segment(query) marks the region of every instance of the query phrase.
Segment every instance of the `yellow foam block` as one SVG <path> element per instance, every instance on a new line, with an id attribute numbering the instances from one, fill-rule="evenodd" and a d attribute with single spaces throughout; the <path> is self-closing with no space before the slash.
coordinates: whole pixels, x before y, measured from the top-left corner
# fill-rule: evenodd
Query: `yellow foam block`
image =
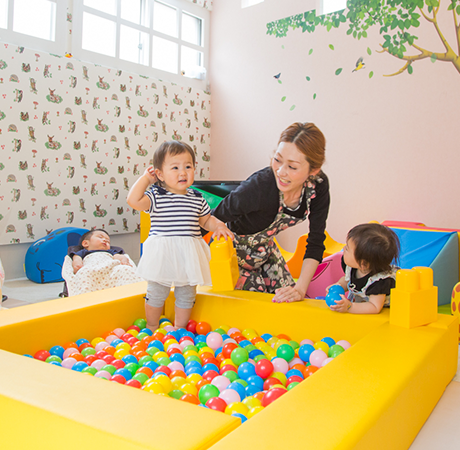
<path id="1" fill-rule="evenodd" d="M 411 328 L 429 324 L 437 320 L 437 287 L 433 285 L 433 270 L 427 267 L 414 267 L 416 268 L 399 270 L 396 276 L 396 286 L 391 293 L 390 324 Z"/>
<path id="2" fill-rule="evenodd" d="M 231 239 L 220 238 L 220 240 L 214 240 L 211 244 L 211 251 L 212 257 L 210 263 L 213 290 L 218 291 L 226 291 L 233 290 L 239 277 L 238 263 L 235 249 L 234 248 Z"/>

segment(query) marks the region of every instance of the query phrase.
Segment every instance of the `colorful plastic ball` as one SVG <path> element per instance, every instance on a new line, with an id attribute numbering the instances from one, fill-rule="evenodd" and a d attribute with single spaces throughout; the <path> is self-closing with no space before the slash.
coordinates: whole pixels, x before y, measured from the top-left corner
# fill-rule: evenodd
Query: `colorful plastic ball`
<path id="1" fill-rule="evenodd" d="M 98 371 L 102 369 L 106 364 L 106 362 L 100 359 L 97 359 L 91 363 L 90 366 L 96 368 Z"/>
<path id="2" fill-rule="evenodd" d="M 50 355 L 50 353 L 46 350 L 39 350 L 34 354 L 34 358 L 42 361 L 46 361 L 46 360 Z"/>
<path id="3" fill-rule="evenodd" d="M 287 390 L 289 391 L 299 384 L 299 382 L 298 381 L 294 381 L 290 383 L 287 386 Z"/>
<path id="4" fill-rule="evenodd" d="M 195 385 L 187 382 L 179 388 L 185 393 L 183 394 L 191 394 L 195 396 L 199 395 L 198 394 L 198 390 Z"/>
<path id="5" fill-rule="evenodd" d="M 145 384 L 145 383 L 149 378 L 147 374 L 143 373 L 135 373 L 130 381 L 135 380 L 140 383 L 141 386 Z"/>
<path id="6" fill-rule="evenodd" d="M 258 376 L 264 379 L 265 379 L 274 372 L 274 367 L 271 361 L 267 360 L 261 360 L 256 363 L 255 367 L 255 371 Z"/>
<path id="7" fill-rule="evenodd" d="M 138 389 L 142 387 L 142 385 L 138 380 L 132 379 L 130 380 L 129 380 L 124 384 L 127 386 L 133 387 Z"/>
<path id="8" fill-rule="evenodd" d="M 249 358 L 248 352 L 243 348 L 236 348 L 232 351 L 231 355 L 231 359 L 235 365 L 236 364 L 238 366 L 245 362 L 247 362 Z"/>
<path id="9" fill-rule="evenodd" d="M 336 284 L 331 286 L 330 287 L 328 293 L 337 293 L 340 295 L 344 295 L 345 293 L 345 291 L 341 285 Z"/>
<path id="10" fill-rule="evenodd" d="M 221 392 L 227 388 L 227 387 L 231 382 L 228 378 L 221 375 L 219 375 L 212 379 L 211 384 L 217 387 L 219 390 Z"/>
<path id="11" fill-rule="evenodd" d="M 256 357 L 259 356 L 265 356 L 263 352 L 260 350 L 256 348 L 248 352 L 249 356 L 250 359 L 255 360 Z"/>
<path id="12" fill-rule="evenodd" d="M 144 374 L 149 378 L 151 378 L 152 377 L 154 372 L 152 369 L 145 366 L 141 367 L 136 371 L 136 374 Z"/>
<path id="13" fill-rule="evenodd" d="M 232 353 L 234 349 L 238 348 L 238 345 L 235 343 L 228 343 L 224 345 L 223 346 L 222 351 L 222 355 L 226 358 L 230 358 Z"/>
<path id="14" fill-rule="evenodd" d="M 290 369 L 286 374 L 287 379 L 288 379 L 293 376 L 297 376 L 303 379 L 303 372 L 297 369 Z"/>
<path id="15" fill-rule="evenodd" d="M 110 364 L 108 364 L 104 366 L 100 369 L 103 371 L 109 372 L 111 376 L 116 372 L 117 368 L 114 366 Z"/>
<path id="16" fill-rule="evenodd" d="M 78 361 L 72 366 L 72 370 L 79 372 L 81 372 L 84 368 L 88 367 L 88 364 L 83 361 Z"/>
<path id="17" fill-rule="evenodd" d="M 238 379 L 238 375 L 236 371 L 232 370 L 227 370 L 223 372 L 222 375 L 223 376 L 227 378 L 232 382 L 236 381 Z"/>
<path id="18" fill-rule="evenodd" d="M 241 402 L 241 398 L 239 394 L 236 390 L 232 389 L 226 389 L 221 392 L 220 391 L 219 397 L 223 399 L 227 404 L 227 405 L 236 402 Z"/>
<path id="19" fill-rule="evenodd" d="M 53 346 L 49 351 L 50 355 L 54 355 L 59 357 L 59 358 L 63 359 L 63 355 L 65 350 L 62 346 Z"/>
<path id="20" fill-rule="evenodd" d="M 206 406 L 211 409 L 222 412 L 224 412 L 227 406 L 227 404 L 224 399 L 217 397 L 213 397 L 215 398 L 211 398 L 206 402 Z"/>
<path id="21" fill-rule="evenodd" d="M 51 355 L 46 358 L 45 362 L 49 363 L 54 362 L 58 362 L 60 364 L 62 363 L 62 359 L 59 356 L 55 355 Z"/>
<path id="22" fill-rule="evenodd" d="M 271 387 L 275 385 L 280 383 L 280 380 L 276 378 L 270 377 L 264 381 L 263 390 L 266 391 L 270 390 Z"/>
<path id="23" fill-rule="evenodd" d="M 311 366 L 306 367 L 305 372 L 305 378 L 306 378 L 312 375 L 317 371 L 320 369 L 318 367 L 314 365 L 309 365 Z"/>
<path id="24" fill-rule="evenodd" d="M 96 351 L 93 347 L 85 347 L 81 352 L 81 354 L 85 357 L 89 355 L 95 355 Z"/>
<path id="25" fill-rule="evenodd" d="M 238 368 L 238 375 L 241 379 L 246 380 L 251 376 L 256 375 L 255 368 L 255 366 L 249 362 L 243 362 Z"/>
<path id="26" fill-rule="evenodd" d="M 202 386 L 198 392 L 198 397 L 201 403 L 203 404 L 207 404 L 207 403 L 211 398 L 218 397 L 220 393 L 220 391 L 217 386 L 210 384 Z"/>
<path id="27" fill-rule="evenodd" d="M 104 350 L 105 348 L 109 346 L 109 344 L 105 341 L 101 341 L 103 342 L 100 342 L 94 347 L 97 353 L 98 352 Z"/>
<path id="28" fill-rule="evenodd" d="M 73 352 L 72 357 L 78 361 L 76 362 L 83 361 L 84 361 L 84 356 L 79 353 L 74 353 Z"/>
<path id="29" fill-rule="evenodd" d="M 76 364 L 77 360 L 71 357 L 67 357 L 69 358 L 66 358 L 62 361 L 61 366 L 68 369 L 72 369 L 72 367 Z"/>
<path id="30" fill-rule="evenodd" d="M 79 353 L 78 349 L 77 349 L 73 347 L 66 348 L 63 354 L 63 359 L 65 359 L 76 353 L 78 354 Z"/>
<path id="31" fill-rule="evenodd" d="M 251 397 L 258 393 L 262 391 L 262 388 L 257 387 L 259 386 L 249 384 L 249 385 L 245 387 L 245 396 L 247 397 Z"/>
<path id="32" fill-rule="evenodd" d="M 334 358 L 336 357 L 345 351 L 343 347 L 339 345 L 335 344 L 336 345 L 333 345 L 329 348 L 328 355 L 330 358 Z"/>
<path id="33" fill-rule="evenodd" d="M 85 367 L 81 372 L 82 373 L 88 373 L 94 376 L 97 372 L 98 372 L 96 368 L 88 366 L 89 367 Z"/>
<path id="34" fill-rule="evenodd" d="M 351 347 L 351 345 L 348 341 L 344 340 L 340 340 L 336 342 L 336 345 L 340 345 L 344 350 L 346 350 Z"/>
<path id="35" fill-rule="evenodd" d="M 327 343 L 323 341 L 319 341 L 315 343 L 314 346 L 316 350 L 320 349 L 324 351 L 327 354 L 329 350 L 329 347 Z"/>
<path id="36" fill-rule="evenodd" d="M 310 354 L 310 361 L 309 359 L 310 364 L 317 367 L 321 367 L 322 362 L 327 358 L 327 355 L 323 350 L 319 349 L 314 351 Z"/>
<path id="37" fill-rule="evenodd" d="M 147 382 L 142 386 L 142 390 L 144 390 L 144 391 L 156 394 L 164 394 L 165 392 L 161 384 L 158 383 L 154 381 L 153 381 L 149 383 Z"/>
<path id="38" fill-rule="evenodd" d="M 124 370 L 128 370 L 131 374 L 133 376 L 137 371 L 140 367 L 139 364 L 135 363 L 129 363 L 125 365 Z"/>
<path id="39" fill-rule="evenodd" d="M 273 365 L 273 371 L 276 372 L 280 372 L 284 374 L 288 372 L 289 368 L 289 365 L 287 361 L 283 358 L 281 358 L 277 357 L 271 361 Z"/>
<path id="40" fill-rule="evenodd" d="M 254 359 L 254 363 L 256 363 L 262 359 L 269 359 L 264 355 L 266 354 L 261 354 L 263 355 L 257 355 Z"/>
<path id="41" fill-rule="evenodd" d="M 286 386 L 287 378 L 285 374 L 281 372 L 274 372 L 271 376 L 271 378 L 277 378 L 282 385 L 285 386 Z"/>
<path id="42" fill-rule="evenodd" d="M 132 378 L 132 374 L 131 373 L 128 369 L 124 368 L 122 368 L 116 370 L 113 376 L 120 375 L 124 377 L 126 381 L 130 380 Z"/>
<path id="43" fill-rule="evenodd" d="M 211 368 L 211 370 L 207 370 L 203 373 L 202 377 L 208 381 L 211 382 L 215 377 L 219 375 L 219 374 L 216 370 L 212 370 Z M 203 369 L 204 371 L 204 366 Z"/>
<path id="44" fill-rule="evenodd" d="M 239 383 L 235 382 L 232 382 L 231 384 L 227 386 L 227 391 L 228 389 L 232 389 L 234 390 L 238 393 L 241 400 L 243 400 L 246 396 L 246 394 L 245 387 Z"/>
<path id="45" fill-rule="evenodd" d="M 186 327 L 186 330 L 192 332 L 192 333 L 196 333 L 196 328 L 197 322 L 193 320 L 189 320 L 189 321 Z"/>
<path id="46" fill-rule="evenodd" d="M 325 300 L 327 306 L 332 307 L 330 306 L 334 306 L 337 304 L 334 302 L 341 300 L 341 296 L 339 293 L 335 292 L 330 292 L 326 295 Z"/>
<path id="47" fill-rule="evenodd" d="M 263 398 L 262 401 L 262 406 L 265 407 L 269 405 L 274 401 L 286 393 L 287 391 L 286 389 L 276 388 L 274 388 L 265 393 Z"/>
<path id="48" fill-rule="evenodd" d="M 302 382 L 304 378 L 302 373 L 302 376 L 298 376 L 294 375 L 288 378 L 286 382 L 286 385 L 289 389 L 289 385 L 292 383 L 298 383 Z"/>
<path id="49" fill-rule="evenodd" d="M 142 329 L 146 327 L 147 323 L 146 319 L 140 318 L 134 321 L 133 325 L 139 327 L 137 328 Z"/>
<path id="50" fill-rule="evenodd" d="M 207 335 L 206 340 L 206 342 L 207 346 L 214 350 L 222 346 L 223 342 L 222 335 L 216 332 L 211 332 Z"/>
<path id="51" fill-rule="evenodd" d="M 200 402 L 198 398 L 194 395 L 189 393 L 185 393 L 180 399 L 182 401 L 193 404 L 198 405 L 200 404 Z"/>
<path id="52" fill-rule="evenodd" d="M 260 412 L 263 411 L 264 407 L 262 406 L 256 406 L 249 410 L 247 417 L 248 419 L 253 417 Z"/>
<path id="53" fill-rule="evenodd" d="M 330 362 L 334 360 L 334 358 L 330 357 L 329 357 L 325 359 L 322 363 L 321 367 L 323 367 L 330 363 Z"/>
<path id="54" fill-rule="evenodd" d="M 176 389 L 172 389 L 174 390 L 170 391 L 168 395 L 171 397 L 179 400 L 180 399 L 184 396 L 184 392 L 182 390 Z"/>
<path id="55" fill-rule="evenodd" d="M 112 375 L 108 372 L 104 370 L 99 370 L 94 376 L 98 378 L 103 378 L 107 380 L 109 380 L 110 379 Z"/>
<path id="56" fill-rule="evenodd" d="M 200 322 L 196 324 L 196 333 L 200 335 L 206 335 L 211 331 L 211 327 L 209 323 L 205 322 Z"/>
<path id="57" fill-rule="evenodd" d="M 90 367 L 94 361 L 98 360 L 96 356 L 94 355 L 87 355 L 88 356 L 85 356 L 84 360 Z"/>
<path id="58" fill-rule="evenodd" d="M 298 351 L 298 355 L 300 359 L 304 362 L 309 362 L 310 357 L 311 353 L 315 350 L 314 346 L 310 344 L 304 344 L 299 347 Z"/>
<path id="59" fill-rule="evenodd" d="M 111 363 L 112 365 L 118 369 L 124 368 L 125 367 L 125 363 L 122 360 L 118 359 L 114 359 Z"/>
<path id="60" fill-rule="evenodd" d="M 146 367 L 150 369 L 154 372 L 159 366 L 158 364 L 153 361 L 147 361 L 146 363 L 142 365 L 142 367 Z"/>
<path id="61" fill-rule="evenodd" d="M 294 350 L 290 344 L 282 344 L 277 348 L 276 353 L 278 358 L 282 358 L 283 359 L 287 362 L 291 361 L 294 358 L 295 354 Z"/>

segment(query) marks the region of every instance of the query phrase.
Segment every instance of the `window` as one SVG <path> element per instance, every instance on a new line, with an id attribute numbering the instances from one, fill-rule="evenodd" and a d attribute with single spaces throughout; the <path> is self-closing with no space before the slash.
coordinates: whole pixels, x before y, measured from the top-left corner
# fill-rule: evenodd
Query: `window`
<path id="1" fill-rule="evenodd" d="M 76 58 L 136 72 L 142 70 L 142 74 L 153 76 L 184 84 L 183 76 L 193 79 L 186 81 L 188 85 L 204 88 L 204 82 L 206 71 L 205 66 L 208 54 L 207 45 L 209 11 L 185 0 L 79 0 L 74 0 L 74 31 L 81 21 L 81 36 L 74 32 L 72 53 Z"/>
<path id="2" fill-rule="evenodd" d="M 333 12 L 341 10 L 346 9 L 347 5 L 347 0 L 322 0 L 321 2 L 321 6 L 320 11 L 322 15 L 325 14 L 333 13 Z"/>
<path id="3" fill-rule="evenodd" d="M 0 0 L 0 28 L 7 29 L 8 25 L 8 0 Z"/>
<path id="4" fill-rule="evenodd" d="M 263 2 L 265 0 L 241 0 L 241 8 L 246 8 Z"/>

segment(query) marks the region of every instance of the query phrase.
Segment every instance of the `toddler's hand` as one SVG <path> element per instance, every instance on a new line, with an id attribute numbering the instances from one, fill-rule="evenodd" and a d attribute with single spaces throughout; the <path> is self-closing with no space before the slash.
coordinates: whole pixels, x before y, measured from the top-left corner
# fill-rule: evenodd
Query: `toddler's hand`
<path id="1" fill-rule="evenodd" d="M 330 306 L 330 310 L 342 313 L 346 313 L 349 309 L 349 308 L 352 303 L 343 295 L 341 295 L 341 300 L 337 300 L 335 301 L 335 305 Z"/>
<path id="2" fill-rule="evenodd" d="M 157 176 L 156 175 L 155 170 L 153 166 L 148 166 L 144 172 L 143 176 L 146 176 L 149 180 L 150 184 L 153 184 L 157 182 L 158 180 Z"/>
<path id="3" fill-rule="evenodd" d="M 219 240 L 222 236 L 226 241 L 229 237 L 232 241 L 234 239 L 234 235 L 228 228 L 225 224 L 222 224 L 217 226 L 212 236 L 212 240 L 213 239 Z"/>

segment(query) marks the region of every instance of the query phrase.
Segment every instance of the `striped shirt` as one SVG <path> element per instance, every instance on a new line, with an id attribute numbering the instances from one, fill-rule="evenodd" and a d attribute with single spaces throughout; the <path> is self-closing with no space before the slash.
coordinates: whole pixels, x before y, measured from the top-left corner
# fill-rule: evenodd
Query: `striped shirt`
<path id="1" fill-rule="evenodd" d="M 202 238 L 199 222 L 199 218 L 210 214 L 210 208 L 206 201 L 200 193 L 192 189 L 188 189 L 185 195 L 174 194 L 159 186 L 152 185 L 146 193 L 151 202 L 150 209 L 146 211 L 150 214 L 151 226 L 149 236 L 185 236 L 197 238 Z"/>

